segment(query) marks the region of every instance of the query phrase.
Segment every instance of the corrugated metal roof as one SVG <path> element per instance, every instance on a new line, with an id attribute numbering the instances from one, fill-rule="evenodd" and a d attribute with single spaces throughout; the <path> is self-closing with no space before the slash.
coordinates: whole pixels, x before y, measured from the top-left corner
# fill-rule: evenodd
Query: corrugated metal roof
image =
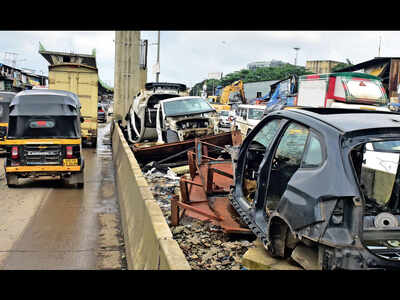
<path id="1" fill-rule="evenodd" d="M 391 61 L 393 59 L 400 59 L 400 57 L 376 57 L 372 59 L 358 64 L 343 68 L 339 70 L 334 71 L 337 72 L 350 72 L 373 66 L 377 64 L 384 63 Z"/>

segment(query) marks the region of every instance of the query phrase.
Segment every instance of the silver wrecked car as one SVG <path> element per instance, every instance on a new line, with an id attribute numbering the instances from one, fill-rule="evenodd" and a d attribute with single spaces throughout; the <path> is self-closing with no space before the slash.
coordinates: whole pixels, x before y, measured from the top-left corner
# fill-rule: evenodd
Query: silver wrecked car
<path id="1" fill-rule="evenodd" d="M 189 96 L 187 97 L 176 97 L 163 100 L 157 105 L 156 104 L 157 112 L 156 126 L 157 132 L 158 142 L 164 142 L 169 143 L 187 140 L 199 137 L 217 134 L 219 133 L 218 124 L 218 115 L 215 109 L 202 97 Z"/>

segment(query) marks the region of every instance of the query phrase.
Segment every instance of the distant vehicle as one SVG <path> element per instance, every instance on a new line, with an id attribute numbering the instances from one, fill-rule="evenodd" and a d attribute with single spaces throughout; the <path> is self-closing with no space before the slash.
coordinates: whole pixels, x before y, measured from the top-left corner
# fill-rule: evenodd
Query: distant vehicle
<path id="1" fill-rule="evenodd" d="M 395 166 L 393 170 L 376 168 L 376 162 L 383 162 L 387 160 L 386 154 L 397 154 L 397 160 L 400 153 L 400 115 L 390 112 L 353 109 L 325 108 L 307 108 L 280 110 L 272 112 L 262 119 L 244 140 L 240 148 L 232 152 L 234 175 L 234 182 L 231 201 L 234 208 L 272 256 L 282 258 L 291 257 L 301 264 L 306 261 L 317 269 L 400 269 L 400 168 L 394 159 L 389 159 L 389 164 Z"/>
<path id="2" fill-rule="evenodd" d="M 208 99 L 212 101 L 212 105 L 217 111 L 222 110 L 230 110 L 240 104 L 246 103 L 246 99 L 245 97 L 243 81 L 242 80 L 238 80 L 229 85 L 225 86 L 222 90 L 220 89 L 218 93 L 222 95 L 213 96 L 209 96 Z"/>
<path id="3" fill-rule="evenodd" d="M 261 119 L 263 115 L 265 109 L 265 105 L 260 105 L 240 104 L 236 110 L 236 114 L 234 122 L 234 126 L 238 128 L 241 132 L 244 138 L 255 126 Z"/>
<path id="4" fill-rule="evenodd" d="M 188 95 L 186 85 L 177 83 L 163 83 L 146 83 L 145 89 L 139 91 L 137 95 L 132 99 L 132 103 L 126 116 L 128 140 L 132 143 L 139 143 L 146 140 L 151 141 L 157 140 L 158 136 L 156 127 L 157 119 L 157 109 L 155 106 L 162 100 Z"/>
<path id="5" fill-rule="evenodd" d="M 109 109 L 108 107 L 107 114 L 108 116 L 112 116 L 113 114 L 113 104 L 110 104 Z"/>
<path id="6" fill-rule="evenodd" d="M 13 99 L 10 105 L 9 124 L 6 143 L 7 156 L 5 162 L 5 170 L 7 185 L 11 187 L 18 185 L 18 178 L 34 178 L 45 176 L 62 179 L 68 184 L 77 184 L 78 188 L 82 188 L 84 183 L 84 159 L 82 155 L 81 134 L 81 123 L 83 119 L 80 114 L 81 105 L 77 95 L 67 91 L 44 89 L 20 91 Z"/>
<path id="7" fill-rule="evenodd" d="M 392 174 L 396 174 L 399 165 L 400 149 L 400 141 L 386 141 L 388 142 L 383 142 L 367 143 L 365 147 L 363 166 L 376 170 L 383 172 Z"/>
<path id="8" fill-rule="evenodd" d="M 220 110 L 222 111 L 218 111 L 219 118 L 218 125 L 220 127 L 231 128 L 234 120 L 234 112 L 229 110 Z"/>
<path id="9" fill-rule="evenodd" d="M 4 150 L 5 149 L 7 130 L 8 130 L 9 110 L 9 106 L 16 93 L 12 92 L 0 92 L 0 150 Z"/>
<path id="10" fill-rule="evenodd" d="M 98 122 L 102 122 L 103 123 L 107 121 L 107 111 L 105 107 L 106 106 L 102 104 L 98 104 L 98 118 L 97 116 Z"/>
<path id="11" fill-rule="evenodd" d="M 218 116 L 216 111 L 203 97 L 188 96 L 186 97 L 178 97 L 162 100 L 156 105 L 157 111 L 156 125 L 158 142 L 161 143 L 169 143 L 188 140 L 193 138 L 217 134 L 219 133 L 218 124 Z"/>
<path id="12" fill-rule="evenodd" d="M 285 87 L 278 86 L 273 96 L 267 103 L 266 113 L 270 111 L 277 110 L 287 106 L 310 107 L 343 108 L 385 111 L 391 111 L 388 99 L 380 78 L 366 73 L 347 72 L 306 75 L 303 75 L 294 81 L 290 78 L 282 82 L 278 85 L 285 83 Z M 294 83 L 296 86 L 287 87 L 290 82 Z M 286 94 L 292 92 L 296 90 L 296 94 Z"/>
<path id="13" fill-rule="evenodd" d="M 97 120 L 98 110 L 98 82 L 99 80 L 97 68 L 77 63 L 62 63 L 49 66 L 49 89 L 62 90 L 69 91 L 78 95 L 82 106 L 81 111 L 84 121 L 81 125 L 83 143 L 96 147 L 97 141 L 97 128 L 98 124 Z"/>

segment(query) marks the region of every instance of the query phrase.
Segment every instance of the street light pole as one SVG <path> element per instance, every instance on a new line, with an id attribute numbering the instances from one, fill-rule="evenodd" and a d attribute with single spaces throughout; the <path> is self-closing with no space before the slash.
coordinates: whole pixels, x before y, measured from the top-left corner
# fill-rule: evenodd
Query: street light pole
<path id="1" fill-rule="evenodd" d="M 157 84 L 159 82 L 160 66 L 160 31 L 158 31 L 158 35 L 157 52 L 157 65 L 158 67 L 156 75 L 156 80 Z"/>
<path id="2" fill-rule="evenodd" d="M 295 63 L 294 63 L 296 67 L 297 65 L 297 56 L 298 50 L 301 48 L 297 47 L 292 48 L 297 51 L 296 52 Z"/>

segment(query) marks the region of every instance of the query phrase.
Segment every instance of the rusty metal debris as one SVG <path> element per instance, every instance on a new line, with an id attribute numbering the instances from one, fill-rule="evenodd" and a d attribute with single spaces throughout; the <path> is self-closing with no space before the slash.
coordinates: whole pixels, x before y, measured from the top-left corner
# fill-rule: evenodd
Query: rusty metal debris
<path id="1" fill-rule="evenodd" d="M 175 226 L 179 224 L 179 220 L 183 214 L 190 217 L 205 221 L 210 221 L 220 226 L 225 233 L 238 233 L 251 234 L 251 231 L 243 224 L 230 203 L 228 196 L 230 192 L 230 187 L 233 183 L 233 171 L 231 158 L 225 158 L 220 156 L 226 149 L 220 146 L 210 143 L 199 138 L 194 141 L 194 151 L 187 151 L 187 157 L 190 175 L 189 178 L 184 176 L 180 177 L 180 193 L 181 197 L 175 196 L 171 199 L 171 225 Z M 232 147 L 241 143 L 241 138 L 240 133 L 236 132 L 232 134 Z M 216 157 L 215 153 L 220 154 Z M 220 150 L 215 152 L 215 149 Z M 182 208 L 182 213 L 179 212 Z"/>
<path id="2" fill-rule="evenodd" d="M 194 149 L 196 139 L 192 139 L 180 142 L 160 144 L 154 143 L 136 143 L 130 146 L 139 164 L 144 165 L 150 162 L 154 161 L 160 164 L 163 164 L 170 167 L 187 164 L 187 151 Z M 219 134 L 197 138 L 198 140 L 219 146 L 232 145 L 237 145 L 239 138 L 241 143 L 240 131 L 233 131 L 231 132 L 226 132 Z"/>

